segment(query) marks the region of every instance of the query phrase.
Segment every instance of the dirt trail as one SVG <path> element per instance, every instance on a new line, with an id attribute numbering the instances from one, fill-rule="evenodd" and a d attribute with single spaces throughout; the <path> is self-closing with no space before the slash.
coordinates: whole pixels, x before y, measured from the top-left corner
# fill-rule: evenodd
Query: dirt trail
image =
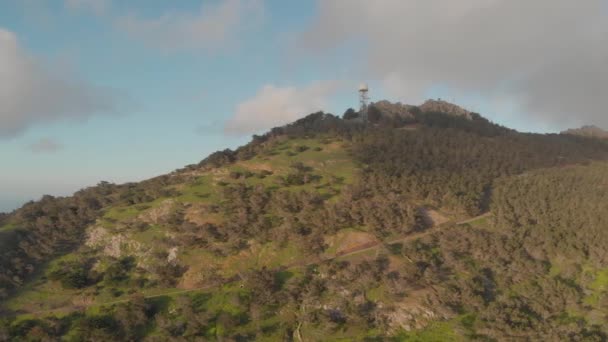
<path id="1" fill-rule="evenodd" d="M 364 244 L 336 254 L 330 257 L 310 259 L 303 262 L 296 262 L 279 268 L 278 270 L 285 270 L 300 267 L 304 267 L 345 257 L 377 249 L 382 246 L 398 243 L 409 242 L 422 238 L 436 232 L 452 223 L 459 225 L 466 224 L 491 215 L 489 212 L 466 220 L 456 222 L 448 221 L 432 227 L 420 232 L 407 235 L 407 236 L 387 241 L 369 242 Z M 93 303 L 86 305 L 77 306 L 73 305 L 50 309 L 23 313 L 26 314 L 37 315 L 55 313 L 59 313 L 63 311 L 67 311 L 82 310 L 91 307 L 112 305 L 129 302 L 133 298 L 126 298 L 118 300 L 100 303 Z M 237 282 L 243 280 L 238 276 L 234 276 L 219 284 L 213 285 L 208 285 L 196 288 L 170 291 L 152 295 L 144 296 L 145 299 L 155 298 L 206 290 Z"/>

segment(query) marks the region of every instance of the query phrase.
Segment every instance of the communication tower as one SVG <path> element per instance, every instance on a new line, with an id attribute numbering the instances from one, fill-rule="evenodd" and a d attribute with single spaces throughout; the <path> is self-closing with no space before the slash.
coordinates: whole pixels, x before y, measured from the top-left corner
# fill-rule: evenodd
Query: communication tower
<path id="1" fill-rule="evenodd" d="M 360 111 L 360 117 L 365 121 L 367 121 L 367 113 L 369 97 L 368 94 L 369 89 L 367 84 L 366 83 L 362 83 L 359 87 L 359 91 Z"/>

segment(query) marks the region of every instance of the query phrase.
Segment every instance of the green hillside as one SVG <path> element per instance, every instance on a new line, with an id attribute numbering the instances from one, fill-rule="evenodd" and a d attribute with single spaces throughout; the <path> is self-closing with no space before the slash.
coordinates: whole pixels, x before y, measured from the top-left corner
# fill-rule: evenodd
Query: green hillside
<path id="1" fill-rule="evenodd" d="M 138 340 L 335 341 L 358 340 L 399 341 L 606 340 L 608 332 L 608 187 L 608 142 L 578 136 L 523 134 L 496 125 L 472 112 L 464 116 L 409 108 L 407 115 L 385 115 L 384 107 L 370 108 L 370 122 L 362 123 L 350 111 L 348 120 L 320 112 L 254 138 L 242 148 L 216 152 L 199 163 L 144 182 L 117 185 L 105 182 L 62 199 L 46 196 L 0 218 L 0 288 L 1 302 L 0 340 Z"/>

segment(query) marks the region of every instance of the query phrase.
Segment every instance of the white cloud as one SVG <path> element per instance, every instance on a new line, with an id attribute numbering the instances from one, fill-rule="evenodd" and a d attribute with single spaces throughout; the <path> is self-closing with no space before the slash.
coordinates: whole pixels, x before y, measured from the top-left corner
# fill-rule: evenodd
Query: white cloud
<path id="1" fill-rule="evenodd" d="M 28 149 L 34 153 L 53 153 L 63 149 L 63 145 L 54 140 L 50 138 L 43 138 L 29 145 Z"/>
<path id="2" fill-rule="evenodd" d="M 75 11 L 88 11 L 94 14 L 98 15 L 102 15 L 106 13 L 109 9 L 111 5 L 111 0 L 65 0 L 65 7 L 70 10 Z"/>
<path id="3" fill-rule="evenodd" d="M 299 43 L 312 54 L 329 53 L 337 46 L 361 37 L 362 54 L 367 68 L 360 77 L 381 79 L 389 94 L 400 94 L 400 98 L 409 102 L 419 101 L 430 87 L 440 85 L 459 93 L 480 95 L 489 98 L 512 98 L 522 110 L 546 121 L 561 122 L 572 119 L 581 123 L 594 123 L 608 126 L 608 117 L 603 97 L 608 85 L 608 11 L 604 0 L 591 0 L 580 2 L 568 0 L 422 0 L 318 0 L 318 16 L 300 38 Z"/>
<path id="4" fill-rule="evenodd" d="M 113 112 L 115 108 L 116 94 L 109 90 L 104 88 L 95 87 L 77 79 L 61 68 L 44 64 L 26 52 L 19 44 L 16 36 L 11 32 L 0 28 L 0 138 L 4 138 L 18 135 L 31 126 L 39 123 L 52 122 L 69 119 L 82 119 L 94 114 Z"/>
<path id="5" fill-rule="evenodd" d="M 152 19 L 142 18 L 132 15 L 123 17 L 117 20 L 117 26 L 133 37 L 142 40 L 150 46 L 167 51 L 190 49 L 203 49 L 212 50 L 221 48 L 234 42 L 240 35 L 258 24 L 263 13 L 263 2 L 258 0 L 223 0 L 216 4 L 203 3 L 199 11 L 195 13 L 185 12 L 168 12 L 157 18 Z"/>
<path id="6" fill-rule="evenodd" d="M 337 92 L 341 86 L 339 82 L 331 81 L 320 81 L 303 88 L 291 87 L 279 87 L 272 85 L 267 85 L 261 88 L 255 96 L 237 105 L 235 116 L 226 124 L 225 131 L 230 134 L 249 134 L 259 132 L 277 126 L 289 123 L 306 115 L 317 111 L 327 109 L 329 97 Z"/>

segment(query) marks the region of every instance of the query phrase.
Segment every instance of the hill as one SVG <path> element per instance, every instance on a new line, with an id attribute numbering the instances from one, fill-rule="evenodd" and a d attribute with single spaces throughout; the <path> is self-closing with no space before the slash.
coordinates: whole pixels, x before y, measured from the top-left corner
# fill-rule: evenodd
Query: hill
<path id="1" fill-rule="evenodd" d="M 218 151 L 199 163 L 144 182 L 119 185 L 104 182 L 65 198 L 46 197 L 0 217 L 0 285 L 3 297 L 0 339 L 29 340 L 229 340 L 389 340 L 435 341 L 528 339 L 533 340 L 602 340 L 606 338 L 608 276 L 606 247 L 608 202 L 605 175 L 608 170 L 608 144 L 604 141 L 569 135 L 523 134 L 491 123 L 478 114 L 431 106 L 416 107 L 382 102 L 370 108 L 370 123 L 363 123 L 351 112 L 343 118 L 320 112 L 256 137 L 241 149 Z"/>

